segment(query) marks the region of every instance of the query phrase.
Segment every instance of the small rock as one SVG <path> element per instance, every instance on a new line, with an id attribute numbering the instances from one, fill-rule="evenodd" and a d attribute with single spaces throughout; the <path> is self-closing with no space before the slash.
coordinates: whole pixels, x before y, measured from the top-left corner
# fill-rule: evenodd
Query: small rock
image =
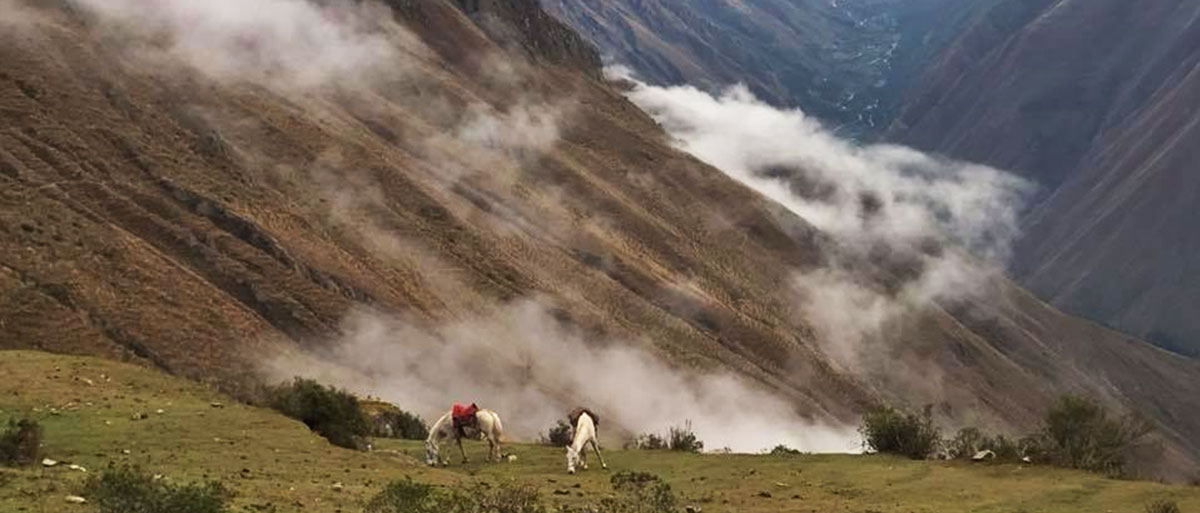
<path id="1" fill-rule="evenodd" d="M 131 451 L 127 449 L 125 449 L 120 452 L 125 455 L 130 455 L 131 453 Z"/>
<path id="2" fill-rule="evenodd" d="M 994 452 L 990 450 L 985 450 L 975 453 L 972 457 L 972 461 L 982 461 L 993 460 L 996 456 Z"/>
<path id="3" fill-rule="evenodd" d="M 557 489 L 553 491 L 554 496 L 555 495 L 561 495 L 559 496 L 566 495 L 570 495 L 570 491 L 562 489 Z"/>
<path id="4" fill-rule="evenodd" d="M 71 495 L 65 497 L 65 502 L 72 504 L 86 504 L 87 500 L 83 497 Z"/>
<path id="5" fill-rule="evenodd" d="M 144 413 L 138 412 L 131 415 L 131 420 L 136 421 L 146 419 L 148 418 L 148 415 Z"/>
<path id="6" fill-rule="evenodd" d="M 163 479 L 166 477 L 162 474 L 155 474 L 151 477 L 153 481 L 158 481 Z"/>
<path id="7" fill-rule="evenodd" d="M 337 491 L 339 492 L 344 490 L 344 485 L 340 482 L 336 482 L 331 486 L 332 490 Z"/>
<path id="8" fill-rule="evenodd" d="M 779 482 L 775 482 L 774 485 L 781 488 L 785 488 L 789 486 L 785 483 Z"/>
<path id="9" fill-rule="evenodd" d="M 78 471 L 83 472 L 87 472 L 86 468 L 76 464 L 70 464 L 68 467 L 69 469 Z"/>
<path id="10" fill-rule="evenodd" d="M 155 412 L 156 414 L 161 415 L 165 413 L 166 412 L 162 409 L 157 409 Z"/>
<path id="11" fill-rule="evenodd" d="M 685 513 L 701 513 L 702 511 L 701 507 L 699 506 L 692 506 L 690 505 L 685 508 Z"/>
<path id="12" fill-rule="evenodd" d="M 80 379 L 89 386 L 94 386 L 94 382 L 91 379 L 85 378 Z"/>
<path id="13" fill-rule="evenodd" d="M 1032 459 L 1028 456 L 1025 456 L 1021 458 L 1021 461 L 1025 463 L 1032 463 Z"/>
<path id="14" fill-rule="evenodd" d="M 224 404 L 220 402 L 215 402 L 215 401 L 210 403 L 211 408 L 218 408 L 216 409 L 224 408 Z"/>
<path id="15" fill-rule="evenodd" d="M 58 461 L 48 458 L 44 458 L 41 463 L 45 467 L 52 467 L 58 465 L 59 463 Z"/>
<path id="16" fill-rule="evenodd" d="M 767 498 L 771 498 L 772 496 L 771 492 L 766 491 L 762 491 L 757 494 L 758 497 Z"/>
<path id="17" fill-rule="evenodd" d="M 516 455 L 511 454 L 507 456 L 507 461 L 511 463 L 514 462 L 518 461 L 516 460 L 518 459 Z"/>
<path id="18" fill-rule="evenodd" d="M 576 484 L 572 485 L 572 488 L 577 488 L 575 489 L 581 488 L 581 484 L 579 483 L 574 483 Z"/>

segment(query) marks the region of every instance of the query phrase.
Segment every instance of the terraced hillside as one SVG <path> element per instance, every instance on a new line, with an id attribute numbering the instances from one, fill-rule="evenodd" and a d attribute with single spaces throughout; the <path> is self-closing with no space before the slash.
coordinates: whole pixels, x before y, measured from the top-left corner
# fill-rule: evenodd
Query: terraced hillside
<path id="1" fill-rule="evenodd" d="M 1200 506 L 1200 488 L 1108 479 L 1083 473 L 1038 467 L 910 461 L 880 456 L 795 456 L 697 455 L 652 451 L 606 450 L 610 472 L 593 469 L 569 476 L 560 449 L 516 443 L 507 449 L 518 458 L 505 464 L 482 464 L 483 444 L 467 445 L 476 464 L 430 470 L 411 456 L 423 453 L 419 443 L 376 440 L 376 451 L 356 452 L 330 446 L 299 423 L 265 410 L 243 406 L 205 387 L 146 368 L 93 358 L 69 357 L 26 351 L 0 351 L 0 415 L 0 419 L 30 414 L 44 425 L 44 456 L 60 462 L 59 466 L 30 469 L 0 468 L 0 509 L 7 511 L 92 511 L 90 505 L 68 505 L 63 497 L 77 492 L 80 481 L 112 464 L 135 464 L 174 483 L 219 479 L 235 491 L 234 511 L 361 511 L 361 505 L 390 481 L 410 477 L 420 482 L 445 485 L 514 482 L 536 486 L 547 504 L 589 505 L 612 493 L 607 478 L 622 470 L 650 472 L 667 480 L 683 503 L 706 510 L 737 512 L 867 510 L 886 512 L 997 511 L 1091 512 L 1097 509 L 1136 512 L 1155 499 L 1172 499 L 1186 512 Z M 150 414 L 145 420 L 130 420 L 137 412 Z M 68 469 L 68 464 L 81 465 L 87 472 Z"/>

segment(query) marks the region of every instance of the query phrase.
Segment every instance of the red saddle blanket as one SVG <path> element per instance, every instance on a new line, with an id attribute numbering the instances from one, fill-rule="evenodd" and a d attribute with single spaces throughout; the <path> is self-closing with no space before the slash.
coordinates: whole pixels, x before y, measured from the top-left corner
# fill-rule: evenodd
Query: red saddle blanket
<path id="1" fill-rule="evenodd" d="M 470 406 L 465 406 L 460 403 L 455 403 L 452 408 L 452 420 L 456 428 L 461 428 L 465 426 L 473 426 L 476 422 L 476 414 L 479 409 L 473 402 Z"/>

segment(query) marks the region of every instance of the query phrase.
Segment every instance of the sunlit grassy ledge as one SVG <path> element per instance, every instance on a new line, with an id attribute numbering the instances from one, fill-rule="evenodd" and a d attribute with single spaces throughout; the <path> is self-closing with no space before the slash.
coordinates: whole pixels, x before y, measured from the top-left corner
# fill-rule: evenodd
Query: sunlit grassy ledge
<path id="1" fill-rule="evenodd" d="M 83 466 L 92 474 L 112 463 L 133 463 L 177 481 L 219 479 L 237 492 L 234 511 L 257 511 L 273 505 L 279 511 L 341 512 L 359 511 L 362 503 L 390 480 L 410 476 L 419 481 L 442 484 L 470 481 L 517 481 L 538 486 L 548 502 L 593 503 L 610 492 L 608 473 L 595 467 L 572 477 L 566 474 L 563 450 L 518 443 L 508 447 L 516 462 L 484 465 L 485 445 L 469 445 L 474 464 L 432 470 L 420 464 L 421 443 L 377 440 L 373 452 L 357 452 L 333 447 L 299 423 L 268 410 L 241 405 L 205 387 L 146 368 L 103 360 L 23 351 L 0 351 L 0 420 L 29 415 L 44 425 L 44 457 Z M 755 512 L 1140 512 L 1153 499 L 1171 498 L 1185 511 L 1200 511 L 1200 488 L 1118 480 L 1056 468 L 905 460 L 884 456 L 824 455 L 784 456 L 729 455 L 610 450 L 605 452 L 612 471 L 628 469 L 655 473 L 670 483 L 686 505 L 700 505 L 704 511 Z M 69 505 L 64 500 L 88 474 L 60 466 L 0 470 L 0 512 L 91 511 L 87 505 Z"/>

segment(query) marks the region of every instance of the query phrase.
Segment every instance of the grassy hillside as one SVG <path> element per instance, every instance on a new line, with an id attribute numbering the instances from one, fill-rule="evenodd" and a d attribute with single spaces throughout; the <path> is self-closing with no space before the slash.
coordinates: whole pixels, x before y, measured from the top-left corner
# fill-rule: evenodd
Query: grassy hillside
<path id="1" fill-rule="evenodd" d="M 606 450 L 610 473 L 595 467 L 576 476 L 566 475 L 562 450 L 532 445 L 511 445 L 516 462 L 484 465 L 484 444 L 468 446 L 474 463 L 429 470 L 417 461 L 422 450 L 420 442 L 379 441 L 373 453 L 336 449 L 298 423 L 269 411 L 237 404 L 203 386 L 141 367 L 103 360 L 21 351 L 0 351 L 0 417 L 31 415 L 45 426 L 43 455 L 65 463 L 52 468 L 0 469 L 0 511 L 89 511 L 88 506 L 64 506 L 64 496 L 74 492 L 86 474 L 65 467 L 66 462 L 80 464 L 93 474 L 111 463 L 133 463 L 178 482 L 218 478 L 237 492 L 236 511 L 355 511 L 387 482 L 406 476 L 432 483 L 517 481 L 538 486 L 549 503 L 591 503 L 610 493 L 608 478 L 613 470 L 639 470 L 666 478 L 687 505 L 700 505 L 704 511 L 823 511 L 936 512 L 956 511 L 1139 512 L 1151 499 L 1174 498 L 1185 512 L 1200 509 L 1200 488 L 1106 479 L 1099 476 L 1050 468 L 911 461 L 878 456 L 821 455 L 815 456 L 700 455 L 642 451 Z M 133 420 L 141 412 L 149 418 Z"/>

